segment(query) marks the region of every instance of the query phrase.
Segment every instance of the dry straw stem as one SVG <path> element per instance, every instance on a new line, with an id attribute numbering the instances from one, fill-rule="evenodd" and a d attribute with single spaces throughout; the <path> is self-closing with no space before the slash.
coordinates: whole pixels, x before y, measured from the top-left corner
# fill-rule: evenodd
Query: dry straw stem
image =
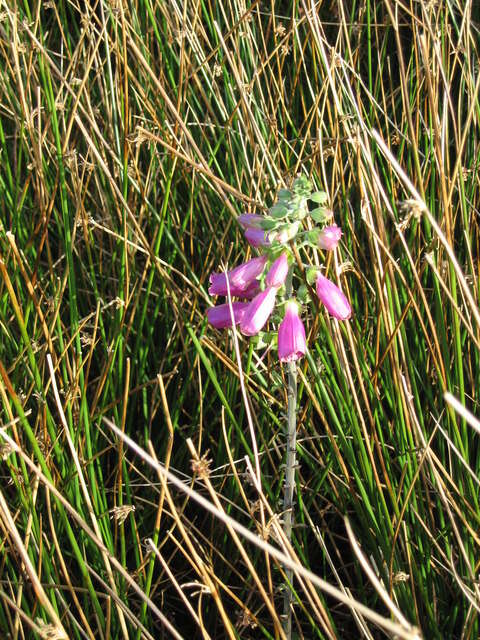
<path id="1" fill-rule="evenodd" d="M 36 570 L 30 559 L 26 548 L 17 528 L 2 491 L 0 491 L 0 514 L 5 528 L 11 538 L 16 549 L 22 560 L 23 566 L 29 578 L 39 602 L 44 608 L 55 628 L 64 635 L 58 635 L 63 640 L 67 640 L 68 635 L 63 626 L 61 621 L 51 603 L 41 583 Z M 2 437 L 9 442 L 12 447 L 17 450 L 16 444 L 0 429 Z"/>
<path id="2" fill-rule="evenodd" d="M 455 411 L 464 418 L 467 422 L 476 432 L 480 434 L 480 421 L 458 401 L 458 399 L 449 392 L 445 392 L 444 397 L 447 403 L 452 406 Z"/>
<path id="3" fill-rule="evenodd" d="M 25 452 L 14 441 L 4 429 L 0 427 L 0 435 L 12 448 L 15 452 L 19 454 L 26 465 L 35 475 L 50 493 L 62 504 L 65 509 L 74 519 L 77 524 L 108 558 L 111 564 L 133 590 L 147 605 L 176 640 L 183 640 L 181 636 L 151 599 L 145 596 L 142 590 L 120 563 L 108 550 L 102 541 L 86 523 L 78 513 L 52 483 L 33 462 Z M 4 519 L 15 541 L 21 545 L 19 552 L 22 557 L 27 554 L 22 553 L 23 543 L 8 512 Z M 43 591 L 34 568 L 31 564 L 26 564 L 27 573 L 31 569 L 34 573 L 33 577 L 29 575 L 33 584 L 38 586 Z M 47 611 L 53 610 L 53 618 L 55 622 L 58 618 L 49 601 L 45 606 Z M 4 503 L 7 508 L 3 496 L 0 492 L 0 507 Z M 111 591 L 112 596 L 116 599 L 115 592 Z M 91 570 L 87 563 L 87 569 Z M 42 595 L 46 598 L 44 591 Z M 3 515 L 6 512 L 2 509 Z M 60 624 L 59 628 L 63 628 Z"/>
<path id="4" fill-rule="evenodd" d="M 165 470 L 153 457 L 144 452 L 146 457 L 154 463 L 151 466 L 155 469 L 164 488 L 165 494 L 170 507 L 171 514 L 186 546 L 186 550 L 191 558 L 190 562 L 202 580 L 201 589 L 202 594 L 204 589 L 208 594 L 212 596 L 225 627 L 226 632 L 230 638 L 235 639 L 235 631 L 231 621 L 225 609 L 219 587 L 218 581 L 212 570 L 208 562 L 204 561 L 194 544 L 179 515 L 168 487 L 167 482 L 168 477 L 173 474 L 169 471 Z M 116 432 L 117 427 L 104 417 L 104 423 Z M 130 446 L 132 441 L 123 433 L 122 441 L 124 441 Z M 154 450 L 149 442 L 151 452 L 154 456 Z M 188 490 L 194 493 L 189 487 Z M 180 480 L 177 481 L 182 484 Z"/>
<path id="5" fill-rule="evenodd" d="M 480 330 L 480 311 L 467 283 L 463 272 L 452 247 L 452 239 L 448 240 L 446 236 L 415 187 L 390 150 L 381 136 L 377 131 L 372 130 L 372 135 L 384 154 L 386 158 L 395 169 L 398 175 L 417 203 L 420 211 L 427 217 L 439 240 L 448 255 L 466 299 L 469 305 L 469 309 L 475 318 L 477 326 L 477 330 Z"/>
<path id="6" fill-rule="evenodd" d="M 355 313 L 348 327 L 339 328 L 312 307 L 317 332 L 310 335 L 308 361 L 299 369 L 298 484 L 303 493 L 295 508 L 305 524 L 293 530 L 294 548 L 306 566 L 325 567 L 325 579 L 374 609 L 379 598 L 343 535 L 343 515 L 348 513 L 359 544 L 398 608 L 428 636 L 477 638 L 479 621 L 474 605 L 479 519 L 476 421 L 442 401 L 446 388 L 478 417 L 479 326 L 478 295 L 479 124 L 478 9 L 476 1 L 406 2 L 399 0 L 344 2 L 179 2 L 175 0 L 16 2 L 0 1 L 0 266 L 1 394 L 4 428 L 28 457 L 42 455 L 64 500 L 83 509 L 90 533 L 94 525 L 75 462 L 79 462 L 104 541 L 154 603 L 165 593 L 164 617 L 186 609 L 175 584 L 154 554 L 147 555 L 141 541 L 161 526 L 156 546 L 196 613 L 177 623 L 226 635 L 216 604 L 205 588 L 204 570 L 210 571 L 228 612 L 232 606 L 255 616 L 256 634 L 272 634 L 271 617 L 251 576 L 235 570 L 239 552 L 227 530 L 218 538 L 208 527 L 212 516 L 186 498 L 173 511 L 166 499 L 170 485 L 156 486 L 131 459 L 118 460 L 122 440 L 113 445 L 97 423 L 105 414 L 138 443 L 153 439 L 159 458 L 178 469 L 188 466 L 186 438 L 191 437 L 199 454 L 208 447 L 216 470 L 209 480 L 224 508 L 238 509 L 238 519 L 260 537 L 269 533 L 290 560 L 296 558 L 262 497 L 264 516 L 248 501 L 253 490 L 244 465 L 245 451 L 253 447 L 243 408 L 236 347 L 205 328 L 206 279 L 210 270 L 240 257 L 244 247 L 233 218 L 245 208 L 262 211 L 275 198 L 275 189 L 301 171 L 327 192 L 344 236 L 337 259 L 327 261 L 327 271 L 351 297 Z M 63 523 L 56 520 L 54 493 L 4 444 L 5 498 L 38 576 L 52 580 L 46 593 L 71 637 L 122 636 L 120 606 L 129 630 L 158 627 L 157 617 L 108 559 L 117 587 L 113 588 L 103 551 L 80 529 L 81 554 L 73 556 Z M 272 365 L 274 353 L 249 352 L 238 338 L 265 496 L 279 496 L 283 455 L 278 372 Z M 22 561 L 7 535 L 2 558 L 12 578 L 0 611 L 6 633 L 33 634 L 10 600 L 27 611 L 34 591 L 21 582 Z M 322 592 L 300 576 L 296 577 L 298 633 L 320 633 Z M 379 631 L 356 614 L 327 596 L 324 606 L 337 636 L 373 636 Z M 53 396 L 43 405 L 52 382 L 45 354 L 51 353 L 61 403 L 77 455 L 73 459 Z M 280 568 L 281 562 L 254 547 L 251 559 L 270 599 L 272 590 L 267 562 Z M 123 527 L 107 518 L 120 493 L 137 509 Z M 201 557 L 213 558 L 201 569 L 188 551 L 177 518 Z M 203 589 L 194 604 L 187 591 L 189 582 Z M 424 449 L 409 406 L 413 404 L 426 444 Z M 13 417 L 28 411 L 31 417 L 18 426 Z M 316 526 L 325 542 L 324 548 L 311 533 Z M 252 481 L 259 475 L 252 455 Z M 146 577 L 155 568 L 148 592 Z M 116 473 L 122 463 L 122 487 Z"/>
<path id="7" fill-rule="evenodd" d="M 317 525 L 313 521 L 308 510 L 304 510 L 306 519 L 308 521 L 314 536 L 324 553 L 333 575 L 337 581 L 342 592 L 349 597 L 351 597 L 351 593 L 349 589 L 344 586 L 334 561 L 333 560 L 323 537 Z M 368 628 L 367 622 L 363 618 L 358 611 L 352 610 L 352 612 L 355 621 L 361 633 L 369 640 L 373 640 L 373 636 Z"/>
<path id="8" fill-rule="evenodd" d="M 461 589 L 474 608 L 480 613 L 480 588 L 475 578 L 474 572 L 469 563 L 464 541 L 451 508 L 454 508 L 455 501 L 447 494 L 446 488 L 438 470 L 439 464 L 431 450 L 430 443 L 426 442 L 424 434 L 422 430 L 412 401 L 413 397 L 410 390 L 406 379 L 402 377 L 402 382 L 408 402 L 408 407 L 417 436 L 425 454 L 430 464 L 430 469 L 434 478 L 440 497 L 452 527 L 458 548 L 459 552 L 465 559 L 469 577 L 470 584 L 473 585 L 473 592 L 465 583 L 462 577 L 458 575 L 453 558 L 449 559 L 450 567 Z M 452 399 L 451 395 L 446 396 L 447 401 Z"/>
<path id="9" fill-rule="evenodd" d="M 380 615 L 356 600 L 348 597 L 342 592 L 304 567 L 287 556 L 281 551 L 262 539 L 231 517 L 219 510 L 210 502 L 179 479 L 170 471 L 165 470 L 163 466 L 116 426 L 110 420 L 103 418 L 104 423 L 138 455 L 153 468 L 164 481 L 170 483 L 216 517 L 225 524 L 230 526 L 248 540 L 290 569 L 296 574 L 311 582 L 323 591 L 349 607 L 359 612 L 365 617 L 385 630 L 395 634 L 403 640 L 419 640 L 420 636 L 417 630 L 410 625 L 406 627 Z"/>
<path id="10" fill-rule="evenodd" d="M 190 602 L 186 596 L 182 587 L 178 582 L 175 576 L 170 569 L 167 563 L 163 557 L 154 541 L 150 538 L 145 541 L 147 545 L 153 553 L 154 557 L 158 559 L 163 569 L 174 586 L 187 610 L 195 621 L 202 633 L 205 640 L 209 640 L 210 636 L 203 626 L 199 617 L 194 610 Z"/>
<path id="11" fill-rule="evenodd" d="M 268 526 L 272 529 L 271 536 L 279 542 L 283 553 L 298 565 L 302 565 L 292 545 L 292 540 L 288 537 L 284 527 L 278 514 L 274 513 L 269 503 L 266 498 L 261 486 L 256 481 L 255 475 L 249 459 L 245 458 L 246 467 L 250 474 L 250 478 L 256 489 L 260 500 L 264 506 L 270 518 Z M 315 614 L 328 638 L 336 637 L 327 613 L 317 591 L 309 580 L 304 580 L 297 572 L 296 577 L 308 601 L 310 607 L 309 614 L 311 615 Z M 285 586 L 287 579 L 291 585 L 292 578 L 284 571 Z M 303 603 L 297 598 L 296 603 L 302 605 Z M 289 569 L 289 573 L 293 573 L 293 571 Z M 293 601 L 288 603 L 290 607 Z M 264 534 L 265 539 L 268 537 Z"/>
<path id="12" fill-rule="evenodd" d="M 248 570 L 252 576 L 262 597 L 275 625 L 276 630 L 284 639 L 285 635 L 282 629 L 281 624 L 270 595 L 266 592 L 261 579 L 258 574 L 236 532 L 229 522 L 225 521 L 226 526 L 231 536 L 243 559 Z M 219 513 L 226 515 L 221 503 L 209 479 L 208 474 L 203 474 L 199 477 L 205 484 L 207 488 L 214 505 Z M 198 463 L 200 459 L 191 439 L 187 439 L 187 445 L 194 461 Z"/>
<path id="13" fill-rule="evenodd" d="M 398 620 L 403 626 L 408 627 L 409 623 L 392 600 L 385 588 L 375 574 L 362 551 L 354 534 L 348 516 L 345 519 L 345 525 L 350 543 L 360 564 L 377 592 L 382 599 L 394 618 Z"/>
<path id="14" fill-rule="evenodd" d="M 50 374 L 50 378 L 56 404 L 67 441 L 75 466 L 82 490 L 83 495 L 89 512 L 90 517 L 96 536 L 101 540 L 102 536 L 91 500 L 90 494 L 85 480 L 80 462 L 78 458 L 77 452 L 70 433 L 58 392 L 52 359 L 50 354 L 47 354 L 47 362 Z M 105 551 L 102 555 L 104 561 L 111 588 L 116 594 L 116 586 L 108 555 Z M 117 608 L 124 638 L 128 639 L 128 633 L 122 609 L 117 604 Z"/>

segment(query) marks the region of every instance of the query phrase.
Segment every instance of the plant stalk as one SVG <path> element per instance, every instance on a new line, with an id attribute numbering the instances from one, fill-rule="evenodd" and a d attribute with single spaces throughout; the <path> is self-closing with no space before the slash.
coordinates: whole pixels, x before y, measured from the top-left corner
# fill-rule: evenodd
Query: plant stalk
<path id="1" fill-rule="evenodd" d="M 297 369 L 295 360 L 287 363 L 287 426 L 286 459 L 283 511 L 283 527 L 286 539 L 290 542 L 292 533 L 293 511 L 293 501 L 295 482 L 296 450 L 296 418 L 297 396 Z M 292 608 L 293 594 L 291 586 L 293 579 L 293 571 L 285 567 L 284 601 L 283 622 L 283 629 L 287 640 L 291 640 L 292 628 Z M 286 295 L 287 301 L 292 293 L 292 281 L 293 269 L 290 268 L 286 283 Z"/>

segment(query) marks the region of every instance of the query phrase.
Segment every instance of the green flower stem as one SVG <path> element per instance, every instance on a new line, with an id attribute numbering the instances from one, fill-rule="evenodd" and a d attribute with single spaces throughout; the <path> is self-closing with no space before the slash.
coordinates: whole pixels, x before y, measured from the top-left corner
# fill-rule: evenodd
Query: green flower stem
<path id="1" fill-rule="evenodd" d="M 287 427 L 286 460 L 283 512 L 283 527 L 286 539 L 291 540 L 293 516 L 293 498 L 295 482 L 296 448 L 296 416 L 297 394 L 297 369 L 295 360 L 287 363 Z M 291 569 L 285 568 L 285 578 L 283 629 L 287 640 L 291 640 L 292 626 L 292 601 L 293 597 L 292 590 L 293 573 Z M 286 299 L 292 296 L 292 283 L 293 267 L 291 267 L 286 282 Z"/>

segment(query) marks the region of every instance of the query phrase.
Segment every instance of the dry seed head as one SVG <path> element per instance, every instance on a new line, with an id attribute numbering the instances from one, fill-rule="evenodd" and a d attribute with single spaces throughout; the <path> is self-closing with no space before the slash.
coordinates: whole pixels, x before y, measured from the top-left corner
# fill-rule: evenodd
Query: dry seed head
<path id="1" fill-rule="evenodd" d="M 127 518 L 129 514 L 135 511 L 135 505 L 122 505 L 114 507 L 110 510 L 110 519 L 113 519 L 120 524 L 123 524 Z"/>
<path id="2" fill-rule="evenodd" d="M 0 459 L 1 461 L 5 461 L 14 450 L 13 446 L 9 443 L 5 442 L 5 443 L 0 444 Z"/>
<path id="3" fill-rule="evenodd" d="M 262 504 L 260 499 L 258 499 L 258 500 L 250 502 L 250 509 L 252 514 L 257 513 L 255 512 L 260 511 L 261 507 L 261 503 Z"/>
<path id="4" fill-rule="evenodd" d="M 411 198 L 413 199 L 407 199 L 403 201 L 399 202 L 398 206 L 400 211 L 408 216 L 413 216 L 415 219 L 420 220 L 422 213 L 427 209 L 424 203 L 418 200 Z"/>
<path id="5" fill-rule="evenodd" d="M 238 615 L 235 626 L 241 630 L 245 628 L 249 628 L 253 629 L 258 626 L 253 617 L 249 611 L 244 609 L 245 610 L 238 611 Z"/>
<path id="6" fill-rule="evenodd" d="M 82 346 L 86 347 L 91 345 L 92 341 L 92 340 L 91 336 L 84 332 L 81 332 L 80 335 L 80 341 Z"/>
<path id="7" fill-rule="evenodd" d="M 11 467 L 10 470 L 11 475 L 16 477 L 16 482 L 21 486 L 23 486 L 24 482 L 24 478 L 21 469 L 13 467 Z M 11 476 L 7 482 L 7 486 L 11 486 L 11 485 L 15 484 L 15 479 Z"/>
<path id="8" fill-rule="evenodd" d="M 410 575 L 402 571 L 398 571 L 394 576 L 393 579 L 393 583 L 395 584 L 408 581 L 410 577 Z"/>
<path id="9" fill-rule="evenodd" d="M 36 623 L 39 628 L 39 633 L 40 637 L 44 640 L 68 640 L 68 637 L 62 629 L 51 623 L 49 624 L 45 623 L 41 618 L 37 618 Z"/>
<path id="10" fill-rule="evenodd" d="M 49 453 L 51 445 L 51 440 L 49 434 L 45 431 L 40 432 L 37 437 L 37 442 L 40 450 L 45 457 L 47 457 Z"/>
<path id="11" fill-rule="evenodd" d="M 191 459 L 191 466 L 192 470 L 199 478 L 204 479 L 208 479 L 210 475 L 210 465 L 212 460 L 207 458 L 209 451 L 208 451 L 199 459 Z"/>

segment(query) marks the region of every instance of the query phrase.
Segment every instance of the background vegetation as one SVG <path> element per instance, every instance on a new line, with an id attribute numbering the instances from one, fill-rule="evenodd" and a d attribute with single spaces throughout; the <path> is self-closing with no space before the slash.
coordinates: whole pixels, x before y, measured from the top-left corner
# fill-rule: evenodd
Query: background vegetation
<path id="1" fill-rule="evenodd" d="M 342 592 L 347 604 L 307 578 L 296 580 L 295 635 L 304 638 L 414 637 L 413 625 L 423 638 L 479 638 L 479 435 L 443 398 L 447 390 L 474 414 L 479 414 L 478 208 L 480 199 L 479 6 L 474 2 L 337 1 L 151 0 L 0 1 L 0 416 L 2 428 L 0 498 L 0 636 L 7 638 L 281 638 L 282 574 L 278 561 L 171 484 L 113 431 L 112 423 L 217 508 Z M 239 335 L 241 359 L 259 452 L 261 489 L 245 457 L 255 463 L 232 334 L 215 332 L 205 321 L 209 273 L 250 255 L 234 218 L 243 211 L 262 211 L 299 172 L 328 192 L 335 219 L 344 231 L 342 246 L 328 262 L 328 273 L 347 292 L 355 312 L 351 322 L 341 326 L 312 304 L 308 353 L 299 375 L 298 485 L 293 549 L 282 542 L 279 525 L 283 476 L 285 387 L 276 352 L 257 351 Z"/>

